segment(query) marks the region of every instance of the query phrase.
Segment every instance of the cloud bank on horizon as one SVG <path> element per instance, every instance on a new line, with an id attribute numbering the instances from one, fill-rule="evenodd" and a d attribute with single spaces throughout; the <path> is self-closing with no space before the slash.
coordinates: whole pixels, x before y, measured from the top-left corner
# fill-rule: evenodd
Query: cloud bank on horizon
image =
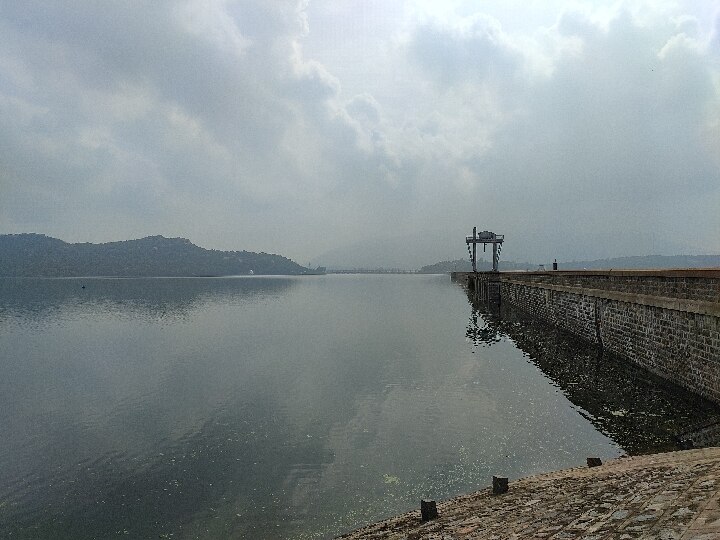
<path id="1" fill-rule="evenodd" d="M 519 260 L 581 259 L 623 255 L 720 252 L 720 2 L 552 2 L 527 7 L 520 1 L 320 0 L 308 3 L 295 0 L 62 2 L 29 1 L 0 3 L 0 232 L 40 232 L 71 241 L 110 241 L 156 234 L 187 237 L 203 247 L 278 252 L 304 263 L 344 246 L 406 245 L 409 253 L 387 254 L 386 266 L 413 266 L 465 255 L 463 236 L 475 225 L 507 235 L 504 257 Z"/>

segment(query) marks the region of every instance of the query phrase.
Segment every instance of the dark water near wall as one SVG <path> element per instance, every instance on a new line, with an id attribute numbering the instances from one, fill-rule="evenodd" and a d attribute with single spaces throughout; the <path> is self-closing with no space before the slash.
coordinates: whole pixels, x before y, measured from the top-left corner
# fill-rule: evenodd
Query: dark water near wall
<path id="1" fill-rule="evenodd" d="M 587 456 L 609 457 L 671 447 L 675 431 L 690 424 L 714 418 L 716 409 L 634 370 L 511 313 L 494 316 L 483 314 L 447 276 L 316 276 L 300 278 L 0 280 L 0 538 L 324 538 L 416 506 L 421 497 L 442 498 L 485 487 L 494 472 L 512 477 L 583 464 Z"/>

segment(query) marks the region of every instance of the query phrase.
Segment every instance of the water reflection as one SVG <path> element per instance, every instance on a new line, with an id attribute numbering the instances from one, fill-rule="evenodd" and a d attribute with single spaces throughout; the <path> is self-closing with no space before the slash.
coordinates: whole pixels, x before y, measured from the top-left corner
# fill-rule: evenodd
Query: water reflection
<path id="1" fill-rule="evenodd" d="M 466 338 L 475 346 L 489 346 L 500 341 L 502 337 L 499 325 L 495 324 L 497 317 L 484 317 L 479 303 L 471 301 L 472 308 L 470 318 L 466 332 Z M 485 315 L 490 315 L 490 311 L 488 307 L 485 312 Z"/>
<path id="2" fill-rule="evenodd" d="M 511 342 L 524 343 L 510 317 L 491 317 L 474 305 L 469 318 L 465 293 L 442 276 L 324 276 L 297 278 L 154 280 L 41 280 L 3 284 L 0 312 L 0 538 L 160 538 L 328 538 L 366 523 L 416 507 L 420 497 L 445 498 L 482 487 L 500 470 L 511 478 L 583 464 L 586 456 L 617 457 L 623 450 L 591 424 L 605 417 L 590 405 L 572 406 L 552 381 Z M 578 404 L 572 384 L 564 392 Z"/>
<path id="3" fill-rule="evenodd" d="M 507 304 L 498 307 L 485 305 L 471 292 L 467 293 L 472 312 L 466 333 L 476 346 L 490 346 L 504 338 L 509 339 L 526 354 L 529 360 L 540 369 L 597 428 L 615 441 L 630 455 L 680 449 L 686 446 L 680 438 L 693 431 L 693 426 L 715 424 L 720 418 L 720 409 L 716 405 L 685 390 L 611 353 L 596 347 L 527 315 Z"/>
<path id="4" fill-rule="evenodd" d="M 275 456 L 279 472 L 298 456 L 284 451 L 287 433 L 269 427 L 283 424 L 265 367 L 260 328 L 270 340 L 280 331 L 272 328 L 273 315 L 298 282 L 298 278 L 255 278 L 139 279 L 0 279 L 0 440 L 0 538 L 107 538 L 126 533 L 135 538 L 150 538 L 200 522 L 214 523 L 214 516 L 196 516 L 219 508 L 227 498 L 228 482 L 236 485 L 232 493 L 241 498 L 244 488 L 253 491 L 253 502 L 264 501 L 278 481 L 268 475 L 264 456 Z M 223 522 L 233 524 L 237 510 Z M 254 528 L 244 519 L 244 532 Z"/>
<path id="5" fill-rule="evenodd" d="M 297 283 L 297 278 L 268 276 L 251 277 L 203 278 L 76 278 L 60 279 L 0 278 L 0 324 L 38 322 L 56 317 L 64 311 L 71 310 L 100 314 L 112 313 L 130 317 L 141 317 L 152 320 L 172 320 L 185 318 L 190 311 L 205 303 L 216 301 L 229 303 L 282 295 Z"/>
<path id="6" fill-rule="evenodd" d="M 444 498 L 478 488 L 498 469 L 513 477 L 580 464 L 587 455 L 616 456 L 619 449 L 566 404 L 510 342 L 496 344 L 489 359 L 471 354 L 465 336 L 467 305 L 463 292 L 440 276 L 324 276 L 279 280 L 146 280 L 41 280 L 24 284 L 24 292 L 0 297 L 4 316 L 0 338 L 0 538 L 107 538 L 122 535 L 147 539 L 172 534 L 172 538 L 328 538 L 366 523 L 415 507 L 420 497 Z"/>
<path id="7" fill-rule="evenodd" d="M 42 468 L 16 482 L 2 498 L 5 508 L 0 508 L 0 532 L 3 538 L 113 538 L 119 535 L 137 538 L 289 538 L 298 517 L 288 505 L 287 471 L 299 463 L 309 463 L 316 473 L 333 459 L 319 439 L 298 439 L 286 429 L 288 424 L 276 416 L 278 412 L 268 400 L 259 400 L 208 420 L 195 431 L 172 441 L 160 440 L 152 447 L 136 453 L 117 451 L 79 460 L 71 466 Z"/>

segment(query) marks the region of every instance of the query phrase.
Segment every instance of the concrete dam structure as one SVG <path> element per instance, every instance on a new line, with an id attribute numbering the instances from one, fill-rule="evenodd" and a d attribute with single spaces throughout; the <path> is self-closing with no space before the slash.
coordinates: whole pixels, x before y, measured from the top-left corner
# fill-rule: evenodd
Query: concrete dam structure
<path id="1" fill-rule="evenodd" d="M 532 316 L 543 320 L 625 358 L 668 380 L 720 404 L 720 269 L 691 269 L 687 270 L 610 270 L 511 272 L 458 272 L 452 274 L 452 279 L 467 287 L 483 301 L 493 304 L 507 303 Z"/>

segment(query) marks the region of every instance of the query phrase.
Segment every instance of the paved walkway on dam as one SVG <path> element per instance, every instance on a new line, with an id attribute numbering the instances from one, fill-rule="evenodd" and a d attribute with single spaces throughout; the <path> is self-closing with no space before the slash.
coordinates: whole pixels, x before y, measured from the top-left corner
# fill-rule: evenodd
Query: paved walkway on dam
<path id="1" fill-rule="evenodd" d="M 511 481 L 508 493 L 493 496 L 490 488 L 437 503 L 439 518 L 422 524 L 419 510 L 411 512 L 363 528 L 340 537 L 344 539 L 452 540 L 469 539 L 668 539 L 720 539 L 720 448 L 701 449 L 617 459 L 597 467 L 570 469 Z"/>

